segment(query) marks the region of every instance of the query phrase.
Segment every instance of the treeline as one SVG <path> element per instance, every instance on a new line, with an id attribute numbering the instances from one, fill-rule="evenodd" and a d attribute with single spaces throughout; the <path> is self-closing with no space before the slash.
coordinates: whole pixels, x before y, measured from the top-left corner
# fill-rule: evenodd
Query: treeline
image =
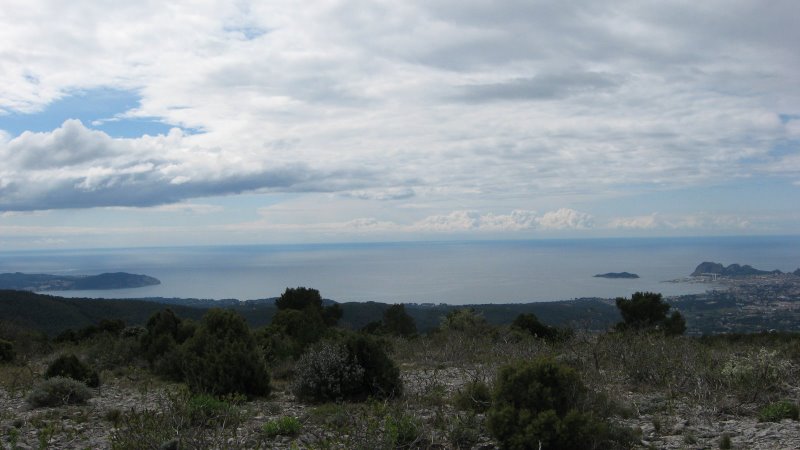
<path id="1" fill-rule="evenodd" d="M 185 299 L 109 299 L 65 298 L 22 291 L 0 290 L 0 320 L 12 321 L 22 326 L 54 336 L 67 329 L 76 329 L 96 324 L 103 319 L 119 319 L 130 325 L 144 325 L 152 314 L 168 305 L 179 316 L 196 320 L 200 319 L 208 309 L 216 307 L 234 310 L 245 318 L 250 327 L 257 328 L 269 325 L 278 309 L 272 300 L 238 302 L 233 300 L 214 302 Z M 599 331 L 607 329 L 619 320 L 619 313 L 613 305 L 600 299 L 581 299 L 583 300 L 518 304 L 485 304 L 468 306 L 484 317 L 488 323 L 495 325 L 509 324 L 520 314 L 534 314 L 546 322 L 556 325 Z M 342 312 L 338 324 L 344 328 L 357 330 L 379 320 L 392 305 L 378 302 L 349 302 L 337 304 Z M 437 328 L 443 317 L 464 306 L 440 304 L 405 304 L 406 311 L 414 320 L 419 332 L 426 333 Z M 330 305 L 336 303 L 322 299 L 323 304 Z"/>

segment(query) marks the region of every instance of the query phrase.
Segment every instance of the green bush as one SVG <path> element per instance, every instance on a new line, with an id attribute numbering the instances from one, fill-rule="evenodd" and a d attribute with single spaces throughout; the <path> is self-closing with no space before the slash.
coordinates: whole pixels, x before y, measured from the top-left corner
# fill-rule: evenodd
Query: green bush
<path id="1" fill-rule="evenodd" d="M 184 343 L 182 350 L 184 375 L 185 382 L 193 392 L 221 395 L 237 393 L 249 396 L 264 396 L 270 393 L 270 378 L 262 355 L 243 317 L 233 311 L 217 309 L 212 309 L 207 312 L 194 335 Z"/>
<path id="2" fill-rule="evenodd" d="M 45 374 L 45 378 L 61 377 L 65 377 L 80 381 L 91 387 L 97 387 L 101 384 L 98 373 L 86 364 L 82 362 L 73 354 L 67 354 L 60 356 L 49 365 Z"/>
<path id="3" fill-rule="evenodd" d="M 92 396 L 91 392 L 83 382 L 70 378 L 57 376 L 45 380 L 35 386 L 26 399 L 29 404 L 34 407 L 59 406 L 73 404 L 84 404 Z"/>
<path id="4" fill-rule="evenodd" d="M 213 426 L 223 418 L 228 418 L 232 416 L 232 411 L 235 407 L 230 402 L 208 394 L 197 394 L 189 397 L 185 402 L 186 415 L 189 419 L 191 424 L 201 426 Z M 235 397 L 231 399 L 235 402 Z"/>
<path id="5" fill-rule="evenodd" d="M 272 438 L 278 436 L 295 436 L 299 434 L 302 427 L 302 423 L 297 418 L 289 416 L 285 416 L 278 419 L 269 421 L 263 425 L 262 429 L 266 436 Z"/>
<path id="6" fill-rule="evenodd" d="M 768 405 L 761 409 L 758 414 L 758 420 L 761 422 L 778 422 L 784 419 L 798 420 L 800 416 L 800 410 L 796 404 L 788 401 L 780 401 Z"/>
<path id="7" fill-rule="evenodd" d="M 293 383 L 293 390 L 299 398 L 306 401 L 319 402 L 334 400 L 347 400 L 362 401 L 370 397 L 385 398 L 402 395 L 402 387 L 398 367 L 389 357 L 380 341 L 368 336 L 357 334 L 344 335 L 341 341 L 326 341 L 306 352 L 297 363 L 295 379 Z"/>
<path id="8" fill-rule="evenodd" d="M 461 410 L 482 413 L 489 409 L 491 402 L 491 391 L 488 385 L 481 381 L 473 381 L 468 383 L 461 389 L 454 394 L 454 405 Z"/>
<path id="9" fill-rule="evenodd" d="M 0 363 L 12 362 L 16 356 L 12 343 L 6 340 L 0 339 Z"/>
<path id="10" fill-rule="evenodd" d="M 194 334 L 196 327 L 193 322 L 181 319 L 169 309 L 164 309 L 153 314 L 149 319 L 146 325 L 146 332 L 141 335 L 140 340 L 141 353 L 148 362 L 155 373 L 165 378 L 175 381 L 183 381 L 183 371 L 178 347 Z"/>
<path id="11" fill-rule="evenodd" d="M 502 368 L 499 372 L 492 405 L 487 414 L 487 427 L 504 449 L 589 449 L 612 448 L 628 444 L 618 440 L 626 440 L 622 435 L 616 436 L 607 423 L 597 417 L 590 411 L 583 411 L 588 393 L 575 370 L 548 358 L 539 358 L 532 361 L 525 361 Z"/>
<path id="12" fill-rule="evenodd" d="M 777 351 L 772 351 L 762 348 L 755 352 L 749 352 L 745 354 L 732 356 L 723 366 L 721 372 L 722 378 L 732 392 L 745 401 L 754 401 L 772 392 L 780 391 L 785 380 L 791 375 L 791 363 L 779 355 Z"/>
<path id="13" fill-rule="evenodd" d="M 319 402 L 339 401 L 352 398 L 361 390 L 364 377 L 364 368 L 353 359 L 344 343 L 328 340 L 320 343 L 310 349 L 300 358 L 295 369 L 295 378 L 292 389 L 297 398 L 304 401 Z"/>
<path id="14" fill-rule="evenodd" d="M 417 444 L 421 441 L 423 425 L 419 419 L 408 413 L 400 413 L 396 414 L 391 414 L 387 416 L 384 422 L 384 429 L 386 434 L 385 439 L 394 448 L 400 449 L 411 448 L 418 448 Z"/>

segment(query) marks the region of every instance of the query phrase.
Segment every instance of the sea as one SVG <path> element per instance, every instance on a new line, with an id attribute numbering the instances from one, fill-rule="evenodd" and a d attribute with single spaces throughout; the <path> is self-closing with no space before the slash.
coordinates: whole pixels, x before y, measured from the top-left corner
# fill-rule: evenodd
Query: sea
<path id="1" fill-rule="evenodd" d="M 0 273 L 9 272 L 90 275 L 106 272 L 125 272 L 148 275 L 161 279 L 161 284 L 135 289 L 46 292 L 67 297 L 117 298 L 173 297 L 209 299 L 259 299 L 279 296 L 287 287 L 305 286 L 319 289 L 323 297 L 342 302 L 436 303 L 463 304 L 540 302 L 594 297 L 613 298 L 641 291 L 659 292 L 667 296 L 700 293 L 717 287 L 707 283 L 675 282 L 688 276 L 703 261 L 746 264 L 765 270 L 795 271 L 800 265 L 800 236 L 762 236 L 754 237 L 640 238 L 378 243 L 211 246 L 10 251 L 0 252 Z M 624 271 L 639 274 L 639 279 L 618 279 L 596 278 L 596 274 Z"/>

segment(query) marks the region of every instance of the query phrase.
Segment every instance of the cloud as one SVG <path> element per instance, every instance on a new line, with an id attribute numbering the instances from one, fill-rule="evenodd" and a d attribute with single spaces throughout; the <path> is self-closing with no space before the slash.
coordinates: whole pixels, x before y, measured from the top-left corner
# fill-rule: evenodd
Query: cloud
<path id="1" fill-rule="evenodd" d="M 515 79 L 501 83 L 469 85 L 461 88 L 462 92 L 459 98 L 469 102 L 481 102 L 497 100 L 523 101 L 530 100 L 553 100 L 583 93 L 601 93 L 616 87 L 620 82 L 607 73 L 579 72 L 572 72 L 541 74 L 530 78 Z"/>
<path id="2" fill-rule="evenodd" d="M 749 229 L 752 225 L 751 220 L 735 215 L 693 214 L 675 215 L 668 218 L 656 213 L 650 215 L 614 218 L 608 222 L 607 227 L 613 229 L 646 230 L 742 230 Z"/>
<path id="3" fill-rule="evenodd" d="M 663 225 L 658 215 L 654 213 L 654 214 L 642 216 L 626 217 L 615 218 L 610 221 L 608 225 L 609 228 L 620 229 L 640 229 L 645 230 L 658 228 L 658 227 Z"/>
<path id="4" fill-rule="evenodd" d="M 416 194 L 414 190 L 415 189 L 404 187 L 400 188 L 382 189 L 364 190 L 344 192 L 340 195 L 347 197 L 357 198 L 363 200 L 375 200 L 379 201 L 400 200 L 408 199 L 414 197 Z"/>
<path id="5" fill-rule="evenodd" d="M 507 232 L 539 229 L 550 230 L 579 229 L 591 228 L 593 223 L 590 215 L 566 208 L 548 212 L 538 217 L 534 211 L 522 210 L 515 210 L 506 215 L 489 213 L 483 214 L 476 211 L 454 211 L 445 215 L 435 215 L 427 217 L 413 224 L 410 228 L 420 231 L 450 232 L 457 231 L 503 231 Z"/>
<path id="6" fill-rule="evenodd" d="M 177 130 L 162 135 L 118 140 L 72 120 L 46 133 L 29 133 L 14 137 L 0 131 L 0 211 L 121 206 L 145 207 L 246 192 L 337 192 L 332 201 L 385 201 L 400 208 L 411 202 L 438 206 L 426 220 L 412 214 L 391 219 L 435 229 L 583 229 L 592 227 L 591 217 L 559 210 L 540 216 L 476 213 L 501 206 L 508 212 L 522 199 L 536 199 L 542 205 L 571 204 L 570 199 L 716 185 L 728 180 L 796 176 L 800 149 L 794 145 L 777 158 L 773 149 L 798 134 L 800 60 L 797 56 L 799 2 L 773 1 L 767 9 L 759 0 L 691 2 L 556 2 L 417 0 L 372 3 L 356 0 L 304 5 L 286 0 L 251 3 L 219 0 L 171 3 L 169 15 L 156 0 L 111 3 L 12 0 L 5 9 L 0 38 L 4 45 L 0 91 L 0 115 L 44 114 L 57 99 L 99 88 L 135 93 L 139 101 L 127 110 L 102 117 L 157 120 Z"/>
<path id="7" fill-rule="evenodd" d="M 536 220 L 543 229 L 565 230 L 586 229 L 594 227 L 594 220 L 591 215 L 570 209 L 566 208 L 562 208 L 558 210 L 546 213 L 540 218 Z"/>
<path id="8" fill-rule="evenodd" d="M 261 190 L 284 191 L 334 191 L 360 185 L 371 176 L 369 170 L 340 168 L 333 170 L 315 169 L 304 164 L 271 164 L 265 160 L 246 160 L 220 149 L 204 149 L 192 145 L 191 139 L 175 128 L 170 134 L 136 139 L 114 139 L 102 132 L 90 130 L 78 121 L 69 119 L 60 128 L 48 133 L 25 133 L 0 146 L 0 157 L 5 163 L 0 170 L 0 210 L 13 211 L 120 206 L 144 207 L 167 204 L 198 197 L 233 194 Z"/>

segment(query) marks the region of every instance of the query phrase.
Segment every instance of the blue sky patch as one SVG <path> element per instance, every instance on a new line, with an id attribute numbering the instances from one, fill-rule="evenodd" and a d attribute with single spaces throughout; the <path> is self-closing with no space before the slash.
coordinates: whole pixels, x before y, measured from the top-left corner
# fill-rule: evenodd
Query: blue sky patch
<path id="1" fill-rule="evenodd" d="M 52 103 L 40 112 L 30 114 L 14 113 L 0 117 L 0 128 L 17 137 L 25 131 L 40 132 L 51 131 L 59 127 L 68 119 L 79 119 L 86 127 L 105 132 L 113 137 L 135 138 L 147 134 L 152 135 L 165 134 L 173 127 L 154 118 L 118 118 L 114 117 L 139 106 L 140 97 L 136 92 L 111 89 L 94 89 L 74 93 Z"/>

